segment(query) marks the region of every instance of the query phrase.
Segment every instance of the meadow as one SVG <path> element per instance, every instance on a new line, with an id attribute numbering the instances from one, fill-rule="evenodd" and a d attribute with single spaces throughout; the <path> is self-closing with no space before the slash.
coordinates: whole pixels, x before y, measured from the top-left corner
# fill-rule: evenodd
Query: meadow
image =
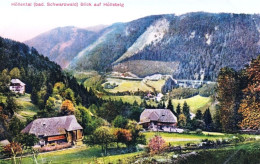
<path id="1" fill-rule="evenodd" d="M 90 147 L 86 145 L 82 145 L 84 146 L 79 146 L 74 148 L 44 153 L 40 153 L 37 158 L 39 164 L 44 163 L 63 163 L 67 164 L 72 163 L 72 164 L 91 163 L 118 163 L 118 160 L 124 161 L 124 159 L 127 159 L 143 153 L 143 151 L 132 153 L 113 155 L 103 156 L 101 149 L 99 146 Z M 144 135 L 146 136 L 147 142 L 155 135 L 160 135 L 169 145 L 169 143 L 174 146 L 178 146 L 179 145 L 183 146 L 188 143 L 197 143 L 204 139 L 215 140 L 220 139 L 229 138 L 233 136 L 232 134 L 217 133 L 209 132 L 204 132 L 204 134 L 196 134 L 194 133 L 188 134 L 170 133 L 156 132 L 145 132 Z M 27 156 L 22 158 L 22 163 L 30 164 L 34 162 L 32 156 Z M 13 161 L 8 160 L 0 160 L 0 164 L 11 163 Z M 246 148 L 250 149 L 255 146 L 251 144 L 242 146 L 241 148 Z M 222 151 L 215 149 L 215 151 L 222 155 L 223 155 Z M 228 147 L 223 150 L 228 150 L 233 150 L 233 147 Z M 245 137 L 250 137 L 249 135 L 242 135 Z M 115 144 L 110 149 L 114 147 L 115 149 Z M 250 136 L 255 137 L 257 136 Z M 259 146 L 259 141 L 258 144 Z"/>
<path id="2" fill-rule="evenodd" d="M 112 78 L 108 78 L 106 80 L 108 83 L 112 84 L 114 83 L 118 85 L 118 87 L 116 87 L 113 89 L 104 89 L 108 92 L 114 93 L 121 92 L 125 92 L 127 91 L 132 92 L 136 92 L 140 90 L 141 91 L 151 91 L 152 93 L 153 89 L 152 88 L 147 86 L 143 81 L 135 80 L 128 80 Z"/>
<path id="3" fill-rule="evenodd" d="M 30 94 L 27 94 L 20 96 L 15 99 L 17 103 L 18 104 L 20 109 L 17 112 L 19 118 L 24 121 L 27 119 L 25 118 L 32 118 L 37 112 L 39 110 L 37 106 L 32 103 L 31 104 Z"/>
<path id="4" fill-rule="evenodd" d="M 202 110 L 203 113 L 205 109 L 206 110 L 205 106 L 208 107 L 211 105 L 212 101 L 210 97 L 203 97 L 199 95 L 197 95 L 190 98 L 184 99 L 172 99 L 172 102 L 175 108 L 177 107 L 175 106 L 177 106 L 179 102 L 181 105 L 181 107 L 186 100 L 187 103 L 190 107 L 190 112 L 194 113 L 195 114 L 198 109 Z"/>

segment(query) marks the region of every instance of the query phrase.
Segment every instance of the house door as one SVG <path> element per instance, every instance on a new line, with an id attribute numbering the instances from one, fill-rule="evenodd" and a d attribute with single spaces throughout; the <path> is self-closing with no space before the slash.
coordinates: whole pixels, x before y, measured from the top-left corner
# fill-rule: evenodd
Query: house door
<path id="1" fill-rule="evenodd" d="M 75 131 L 73 131 L 73 141 L 76 141 L 77 139 L 77 132 Z"/>

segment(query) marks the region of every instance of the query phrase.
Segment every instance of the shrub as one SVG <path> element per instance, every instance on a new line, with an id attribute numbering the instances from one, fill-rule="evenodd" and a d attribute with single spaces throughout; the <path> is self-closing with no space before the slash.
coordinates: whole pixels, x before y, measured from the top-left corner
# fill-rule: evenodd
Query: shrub
<path id="1" fill-rule="evenodd" d="M 148 146 L 148 151 L 151 155 L 158 154 L 162 153 L 165 149 L 166 147 L 166 143 L 164 139 L 160 136 L 155 136 L 151 139 L 150 140 Z"/>
<path id="2" fill-rule="evenodd" d="M 190 134 L 190 130 L 188 129 L 186 129 L 182 132 L 185 134 Z"/>
<path id="3" fill-rule="evenodd" d="M 203 134 L 201 129 L 196 129 L 196 134 L 200 134 L 199 135 Z"/>
<path id="4" fill-rule="evenodd" d="M 69 143 L 64 143 L 60 144 L 51 144 L 43 147 L 38 150 L 41 152 L 45 152 L 59 150 L 71 147 L 72 145 Z"/>

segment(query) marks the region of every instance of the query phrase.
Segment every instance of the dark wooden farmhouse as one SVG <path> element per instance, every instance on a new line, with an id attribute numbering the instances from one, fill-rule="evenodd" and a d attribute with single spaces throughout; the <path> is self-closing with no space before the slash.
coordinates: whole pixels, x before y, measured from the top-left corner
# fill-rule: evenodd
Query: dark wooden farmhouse
<path id="1" fill-rule="evenodd" d="M 74 115 L 70 115 L 68 116 L 57 117 L 47 118 L 40 118 L 33 121 L 29 124 L 26 126 L 27 127 L 20 132 L 24 133 L 35 134 L 40 140 L 39 145 L 43 146 L 44 145 L 51 143 L 57 143 L 68 142 L 75 145 L 80 145 L 82 144 L 83 134 L 83 128 L 78 123 Z"/>
<path id="2" fill-rule="evenodd" d="M 168 109 L 146 109 L 141 113 L 139 125 L 140 124 L 142 125 L 144 129 L 152 131 L 159 131 L 172 132 L 176 132 L 177 120 L 176 116 Z"/>

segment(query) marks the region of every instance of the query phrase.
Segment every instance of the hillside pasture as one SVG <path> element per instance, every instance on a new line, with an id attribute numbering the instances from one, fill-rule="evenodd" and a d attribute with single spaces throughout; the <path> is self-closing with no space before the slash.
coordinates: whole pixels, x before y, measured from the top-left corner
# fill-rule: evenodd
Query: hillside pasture
<path id="1" fill-rule="evenodd" d="M 147 80 L 146 84 L 147 82 L 147 86 L 148 85 L 154 88 L 157 92 L 161 92 L 161 89 L 165 83 L 165 80 L 161 80 L 155 81 L 151 80 Z"/>
<path id="2" fill-rule="evenodd" d="M 172 99 L 173 104 L 175 108 L 177 107 L 178 103 L 180 103 L 181 107 L 186 100 L 187 103 L 190 107 L 190 111 L 195 114 L 198 109 L 201 109 L 203 113 L 206 109 L 202 107 L 209 106 L 212 102 L 212 101 L 210 97 L 203 97 L 199 95 L 197 95 L 190 98 L 184 99 Z"/>
<path id="3" fill-rule="evenodd" d="M 36 106 L 32 103 L 30 98 L 30 94 L 27 94 L 20 96 L 17 98 L 16 97 L 16 101 L 20 108 L 17 112 L 18 115 L 22 116 L 22 118 L 32 118 L 38 111 L 39 110 L 37 106 Z"/>
<path id="4" fill-rule="evenodd" d="M 143 81 L 137 80 L 129 80 L 113 78 L 107 78 L 106 81 L 111 84 L 115 83 L 115 84 L 119 86 L 112 89 L 104 89 L 108 92 L 114 93 L 121 92 L 125 92 L 129 91 L 129 92 L 146 91 L 151 91 L 152 93 L 153 89 L 152 88 L 147 86 Z M 104 87 L 104 84 L 103 85 Z"/>

